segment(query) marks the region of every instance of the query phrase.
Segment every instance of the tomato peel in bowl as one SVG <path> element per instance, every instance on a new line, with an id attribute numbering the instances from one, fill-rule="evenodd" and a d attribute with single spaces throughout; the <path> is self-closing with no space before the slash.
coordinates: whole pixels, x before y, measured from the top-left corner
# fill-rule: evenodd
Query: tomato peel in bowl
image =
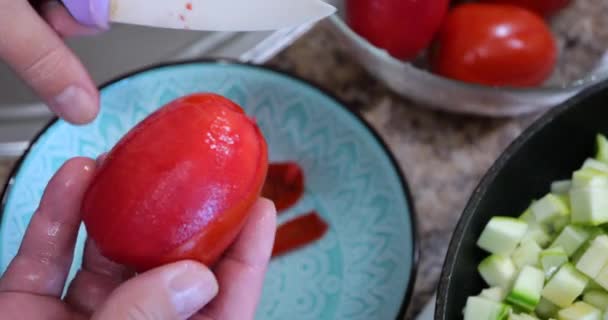
<path id="1" fill-rule="evenodd" d="M 237 104 L 220 95 L 203 93 L 189 95 L 173 101 L 156 111 L 128 132 L 107 155 L 85 195 L 82 206 L 83 219 L 89 236 L 97 245 L 103 255 L 116 262 L 143 271 L 164 264 L 185 259 L 192 259 L 211 266 L 235 239 L 246 221 L 251 207 L 259 197 L 265 180 L 268 166 L 267 144 L 257 125 Z"/>
<path id="2" fill-rule="evenodd" d="M 278 227 L 273 248 L 272 255 L 273 258 L 281 256 L 311 244 L 321 239 L 327 232 L 329 228 L 328 224 L 322 219 L 316 211 L 313 211 L 297 217 L 285 223 Z"/>
<path id="3" fill-rule="evenodd" d="M 304 193 L 304 186 L 305 182 L 304 173 L 301 167 L 295 162 L 282 162 L 278 163 L 272 163 L 269 165 L 267 177 L 262 192 L 262 196 L 273 201 L 278 212 L 281 213 L 295 205 Z"/>

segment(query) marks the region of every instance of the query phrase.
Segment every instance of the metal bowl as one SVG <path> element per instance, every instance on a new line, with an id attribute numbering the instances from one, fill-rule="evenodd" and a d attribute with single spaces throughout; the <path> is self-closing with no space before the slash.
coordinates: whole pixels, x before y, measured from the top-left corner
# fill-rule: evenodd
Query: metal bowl
<path id="1" fill-rule="evenodd" d="M 586 88 L 608 78 L 608 74 L 603 56 L 604 47 L 600 48 L 601 53 L 595 55 L 592 67 L 580 77 L 575 79 L 553 79 L 538 88 L 525 89 L 483 86 L 456 81 L 436 75 L 415 64 L 404 62 L 392 57 L 384 50 L 374 46 L 349 28 L 340 15 L 335 15 L 330 18 L 333 32 L 342 46 L 371 74 L 384 83 L 396 93 L 429 107 L 451 112 L 497 117 L 518 116 L 543 111 L 559 104 Z M 572 39 L 565 36 L 558 39 L 561 55 L 558 65 L 561 69 L 568 68 L 573 59 L 589 60 L 572 53 Z M 571 19 L 582 12 L 590 11 L 589 6 L 597 5 L 598 2 L 580 0 L 565 10 L 566 19 Z M 587 37 L 573 45 L 577 46 L 589 46 L 589 42 L 594 41 L 589 33 L 596 29 L 580 27 L 579 34 L 575 37 Z M 566 32 L 568 27 L 559 21 L 553 21 L 554 32 Z M 344 12 L 342 0 L 332 2 L 339 8 L 339 12 Z M 584 26 L 591 22 L 580 22 Z M 584 52 L 586 47 L 577 48 Z"/>

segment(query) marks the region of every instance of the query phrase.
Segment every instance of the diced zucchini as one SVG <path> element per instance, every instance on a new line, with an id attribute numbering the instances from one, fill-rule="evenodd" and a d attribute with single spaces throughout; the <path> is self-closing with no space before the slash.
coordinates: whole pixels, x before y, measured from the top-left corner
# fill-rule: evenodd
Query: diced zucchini
<path id="1" fill-rule="evenodd" d="M 559 180 L 561 181 L 556 181 L 551 184 L 551 193 L 556 194 L 567 194 L 571 188 L 572 186 L 572 181 L 570 180 Z"/>
<path id="2" fill-rule="evenodd" d="M 588 167 L 574 172 L 572 176 L 572 183 L 571 190 L 577 188 L 600 187 L 608 187 L 608 175 L 601 171 Z"/>
<path id="3" fill-rule="evenodd" d="M 596 283 L 600 285 L 603 289 L 608 290 L 608 263 L 604 265 L 598 274 L 594 279 Z"/>
<path id="4" fill-rule="evenodd" d="M 543 271 L 530 266 L 524 266 L 521 270 L 514 283 L 512 290 L 506 298 L 506 301 L 518 307 L 527 312 L 532 312 L 536 307 L 540 300 L 544 282 L 545 279 Z"/>
<path id="5" fill-rule="evenodd" d="M 581 258 L 585 252 L 589 249 L 593 241 L 596 237 L 600 235 L 605 234 L 601 228 L 593 227 L 589 228 L 585 228 L 589 233 L 589 237 L 587 241 L 585 241 L 570 258 L 570 262 L 571 261 L 576 264 Z"/>
<path id="6" fill-rule="evenodd" d="M 479 247 L 491 253 L 507 255 L 511 253 L 516 247 L 527 231 L 528 226 L 525 222 L 515 218 L 509 217 L 503 217 L 497 216 L 490 219 L 490 220 L 484 229 L 477 243 Z"/>
<path id="7" fill-rule="evenodd" d="M 478 297 L 468 297 L 464 312 L 464 320 L 506 320 L 510 312 L 510 308 L 505 304 L 482 298 Z"/>
<path id="8" fill-rule="evenodd" d="M 541 298 L 541 299 L 535 310 L 535 313 L 541 317 L 546 318 L 550 318 L 556 315 L 559 310 L 559 307 L 554 304 L 546 299 L 545 298 Z"/>
<path id="9" fill-rule="evenodd" d="M 543 297 L 559 307 L 564 308 L 572 304 L 577 297 L 582 294 L 588 281 L 586 276 L 578 271 L 571 264 L 567 263 L 562 266 L 546 284 L 542 292 Z"/>
<path id="10" fill-rule="evenodd" d="M 587 250 L 588 250 L 592 242 L 593 238 L 591 236 L 588 240 L 580 246 L 574 254 L 570 257 L 570 261 L 574 264 L 576 264 Z"/>
<path id="11" fill-rule="evenodd" d="M 498 302 L 502 302 L 504 299 L 506 295 L 506 291 L 501 287 L 490 287 L 492 288 L 483 289 L 479 295 L 481 297 L 494 301 Z"/>
<path id="12" fill-rule="evenodd" d="M 538 318 L 532 315 L 523 313 L 519 314 L 511 313 L 509 316 L 509 320 L 538 320 Z"/>
<path id="13" fill-rule="evenodd" d="M 548 232 L 541 225 L 537 224 L 530 224 L 526 233 L 520 242 L 522 243 L 530 241 L 534 241 L 542 248 L 546 247 L 550 243 L 552 239 Z"/>
<path id="14" fill-rule="evenodd" d="M 601 320 L 601 311 L 594 307 L 584 302 L 577 302 L 572 305 L 559 311 L 558 314 L 558 320 Z"/>
<path id="15" fill-rule="evenodd" d="M 535 218 L 530 209 L 531 208 L 527 208 L 519 217 L 519 219 L 524 221 L 530 225 L 532 224 L 536 224 L 537 223 Z"/>
<path id="16" fill-rule="evenodd" d="M 479 274 L 490 287 L 485 289 L 477 296 L 469 297 L 463 311 L 465 320 L 608 320 L 608 139 L 599 133 L 596 138 L 597 152 L 594 158 L 587 159 L 579 170 L 573 172 L 571 180 L 554 181 L 551 185 L 551 192 L 538 200 L 533 200 L 530 206 L 517 218 L 499 216 L 491 218 L 478 239 L 477 246 L 491 254 L 478 265 Z"/>
<path id="17" fill-rule="evenodd" d="M 522 241 L 520 245 L 515 249 L 511 256 L 512 261 L 513 261 L 517 268 L 522 268 L 526 265 L 539 265 L 539 256 L 542 250 L 542 248 L 534 241 Z"/>
<path id="18" fill-rule="evenodd" d="M 564 263 L 568 262 L 568 255 L 562 247 L 553 247 L 542 251 L 539 256 L 541 265 L 545 273 L 547 279 L 551 277 Z"/>
<path id="19" fill-rule="evenodd" d="M 584 294 L 582 300 L 587 303 L 603 311 L 607 309 L 608 309 L 608 293 L 602 290 L 591 290 L 593 291 L 589 291 Z"/>
<path id="20" fill-rule="evenodd" d="M 561 232 L 566 226 L 570 224 L 571 220 L 571 219 L 570 215 L 566 216 L 561 216 L 557 218 L 549 225 L 550 227 L 551 234 L 557 234 Z"/>
<path id="21" fill-rule="evenodd" d="M 598 275 L 603 267 L 608 263 L 608 236 L 604 235 L 600 235 L 593 239 L 589 247 L 583 254 L 576 264 L 576 268 L 584 274 L 593 279 L 595 279 Z"/>
<path id="22" fill-rule="evenodd" d="M 509 287 L 517 274 L 517 270 L 511 259 L 507 257 L 499 255 L 492 255 L 485 258 L 478 266 L 478 270 L 481 276 L 490 287 L 498 286 L 505 288 Z"/>
<path id="23" fill-rule="evenodd" d="M 604 291 L 603 287 L 598 284 L 595 280 L 591 279 L 589 279 L 589 280 L 586 287 L 584 291 L 585 293 L 591 291 Z"/>
<path id="24" fill-rule="evenodd" d="M 599 133 L 596 137 L 596 152 L 595 159 L 599 161 L 601 161 L 605 163 L 608 163 L 608 141 L 604 135 L 600 134 Z"/>
<path id="25" fill-rule="evenodd" d="M 570 256 L 574 254 L 578 248 L 588 240 L 590 233 L 584 228 L 571 225 L 567 225 L 561 232 L 551 245 L 551 247 L 559 247 L 563 248 L 566 253 Z"/>
<path id="26" fill-rule="evenodd" d="M 539 223 L 545 223 L 555 221 L 558 217 L 565 216 L 569 214 L 569 209 L 563 201 L 558 197 L 552 194 L 548 194 L 531 205 L 531 210 L 534 215 L 536 219 Z"/>
<path id="27" fill-rule="evenodd" d="M 588 158 L 584 163 L 582 169 L 591 169 L 595 170 L 604 174 L 608 174 L 608 164 L 605 163 L 591 158 Z"/>
<path id="28" fill-rule="evenodd" d="M 572 210 L 572 222 L 575 223 L 591 225 L 597 225 L 608 222 L 608 187 L 588 187 L 586 188 L 573 188 L 570 192 L 570 198 Z"/>

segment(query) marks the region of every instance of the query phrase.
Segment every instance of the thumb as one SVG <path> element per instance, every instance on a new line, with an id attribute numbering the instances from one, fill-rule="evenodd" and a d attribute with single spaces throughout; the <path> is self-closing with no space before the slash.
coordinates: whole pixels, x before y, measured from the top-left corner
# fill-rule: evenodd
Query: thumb
<path id="1" fill-rule="evenodd" d="M 174 319 L 187 319 L 201 309 L 215 297 L 218 291 L 218 284 L 212 272 L 206 267 L 201 264 L 190 261 L 183 261 L 157 268 L 141 274 L 126 282 L 113 292 L 105 303 L 94 313 L 92 320 L 109 320 L 118 319 L 141 320 Z"/>

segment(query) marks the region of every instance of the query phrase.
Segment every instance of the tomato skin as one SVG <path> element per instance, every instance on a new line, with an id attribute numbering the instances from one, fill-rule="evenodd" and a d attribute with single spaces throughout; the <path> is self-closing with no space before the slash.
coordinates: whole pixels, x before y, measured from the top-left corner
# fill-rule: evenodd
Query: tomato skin
<path id="1" fill-rule="evenodd" d="M 278 227 L 272 253 L 272 258 L 277 257 L 311 244 L 319 240 L 327 233 L 329 226 L 318 214 L 316 211 L 312 211 L 286 222 Z"/>
<path id="2" fill-rule="evenodd" d="M 566 7 L 571 3 L 571 0 L 484 0 L 483 2 L 515 5 L 532 11 L 542 16 L 547 17 L 551 16 L 555 14 Z"/>
<path id="3" fill-rule="evenodd" d="M 303 196 L 304 190 L 304 173 L 301 167 L 296 162 L 284 162 L 280 163 L 270 163 L 265 183 L 262 192 L 262 196 L 273 201 L 278 213 L 280 213 L 290 208 Z"/>
<path id="4" fill-rule="evenodd" d="M 458 6 L 449 13 L 439 33 L 436 45 L 431 54 L 431 64 L 434 72 L 443 76 L 467 82 L 493 86 L 505 86 L 522 87 L 537 86 L 547 79 L 554 69 L 557 59 L 557 45 L 551 31 L 540 17 L 524 9 L 508 5 L 471 3 Z"/>
<path id="5" fill-rule="evenodd" d="M 374 45 L 387 51 L 396 58 L 404 60 L 412 60 L 423 50 L 428 47 L 440 26 L 449 6 L 449 0 L 346 0 L 346 22 L 353 30 Z"/>
<path id="6" fill-rule="evenodd" d="M 109 153 L 101 165 L 85 196 L 82 206 L 83 219 L 89 235 L 96 243 L 104 255 L 114 261 L 142 271 L 176 260 L 194 259 L 210 266 L 234 240 L 244 224 L 249 210 L 260 194 L 268 168 L 267 145 L 259 129 L 240 107 L 224 97 L 212 94 L 195 94 L 175 100 L 151 115 L 126 134 Z"/>

